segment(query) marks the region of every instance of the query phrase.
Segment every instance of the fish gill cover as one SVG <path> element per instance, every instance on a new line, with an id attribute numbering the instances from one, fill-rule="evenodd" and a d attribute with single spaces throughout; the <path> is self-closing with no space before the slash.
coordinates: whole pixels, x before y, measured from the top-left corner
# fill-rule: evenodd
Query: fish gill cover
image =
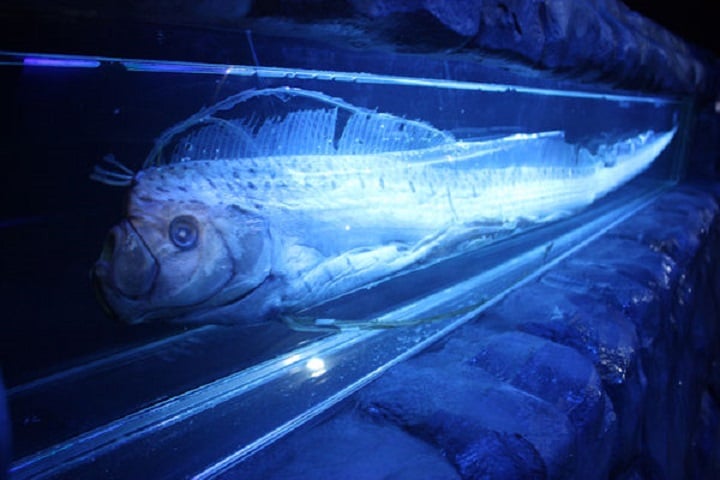
<path id="1" fill-rule="evenodd" d="M 273 88 L 242 92 L 204 109 L 160 135 L 140 171 L 134 174 L 113 159 L 108 159 L 113 169 L 98 167 L 92 178 L 111 184 L 132 184 L 126 218 L 112 230 L 92 273 L 100 299 L 115 316 L 132 323 L 154 319 L 196 322 L 254 323 L 289 315 L 360 289 L 371 287 L 400 272 L 423 268 L 517 230 L 520 224 L 539 224 L 569 215 L 644 171 L 672 140 L 675 130 L 643 133 L 607 143 L 593 150 L 566 142 L 563 131 L 522 133 L 486 140 L 459 140 L 427 123 L 361 108 L 319 92 L 290 88 Z"/>

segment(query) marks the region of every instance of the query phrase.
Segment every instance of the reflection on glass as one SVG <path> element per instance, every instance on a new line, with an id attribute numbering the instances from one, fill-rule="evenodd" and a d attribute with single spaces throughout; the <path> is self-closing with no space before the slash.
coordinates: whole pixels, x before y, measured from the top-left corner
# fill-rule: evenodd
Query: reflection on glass
<path id="1" fill-rule="evenodd" d="M 320 376 L 326 373 L 326 367 L 325 363 L 323 359 L 318 357 L 311 357 L 306 363 L 306 368 L 309 373 L 311 378 L 315 378 Z"/>

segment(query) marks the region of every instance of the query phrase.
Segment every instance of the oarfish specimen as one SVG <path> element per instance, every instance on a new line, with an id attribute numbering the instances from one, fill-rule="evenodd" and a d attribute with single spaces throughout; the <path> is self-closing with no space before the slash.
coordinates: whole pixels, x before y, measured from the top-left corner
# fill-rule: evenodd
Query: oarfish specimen
<path id="1" fill-rule="evenodd" d="M 368 287 L 391 275 L 426 266 L 464 251 L 477 237 L 513 231 L 520 222 L 546 222 L 568 215 L 628 181 L 647 168 L 669 143 L 676 131 L 647 132 L 591 150 L 565 142 L 562 132 L 524 133 L 483 141 L 460 140 L 425 123 L 363 109 L 322 93 L 288 88 L 245 91 L 199 113 L 161 135 L 143 168 L 135 174 L 115 162 L 116 170 L 97 168 L 93 177 L 106 183 L 131 185 L 126 218 L 111 230 L 93 273 L 99 296 L 113 314 L 130 323 L 154 319 L 243 323 L 263 321 L 277 314 L 288 315 L 361 288 Z"/>

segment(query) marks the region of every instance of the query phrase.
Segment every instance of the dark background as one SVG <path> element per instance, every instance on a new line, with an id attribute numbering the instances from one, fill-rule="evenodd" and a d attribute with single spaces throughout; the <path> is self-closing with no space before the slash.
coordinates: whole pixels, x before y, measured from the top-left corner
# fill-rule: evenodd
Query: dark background
<path id="1" fill-rule="evenodd" d="M 711 0 L 687 0 L 680 2 L 670 2 L 654 0 L 625 0 L 624 2 L 628 7 L 661 25 L 689 42 L 712 51 L 717 57 L 720 53 L 720 5 Z"/>

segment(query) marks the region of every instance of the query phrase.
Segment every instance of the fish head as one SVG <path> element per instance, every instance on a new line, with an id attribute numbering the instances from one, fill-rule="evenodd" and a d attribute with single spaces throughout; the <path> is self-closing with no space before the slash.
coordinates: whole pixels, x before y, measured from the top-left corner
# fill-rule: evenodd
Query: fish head
<path id="1" fill-rule="evenodd" d="M 191 318 L 193 313 L 202 312 L 242 300 L 269 278 L 271 267 L 272 247 L 266 221 L 261 216 L 230 203 L 216 201 L 210 202 L 183 187 L 183 195 L 174 196 L 165 188 L 150 192 L 137 186 L 131 191 L 127 217 L 111 229 L 105 241 L 100 257 L 95 264 L 91 273 L 98 297 L 108 313 L 124 322 L 135 323 L 156 319 Z"/>

